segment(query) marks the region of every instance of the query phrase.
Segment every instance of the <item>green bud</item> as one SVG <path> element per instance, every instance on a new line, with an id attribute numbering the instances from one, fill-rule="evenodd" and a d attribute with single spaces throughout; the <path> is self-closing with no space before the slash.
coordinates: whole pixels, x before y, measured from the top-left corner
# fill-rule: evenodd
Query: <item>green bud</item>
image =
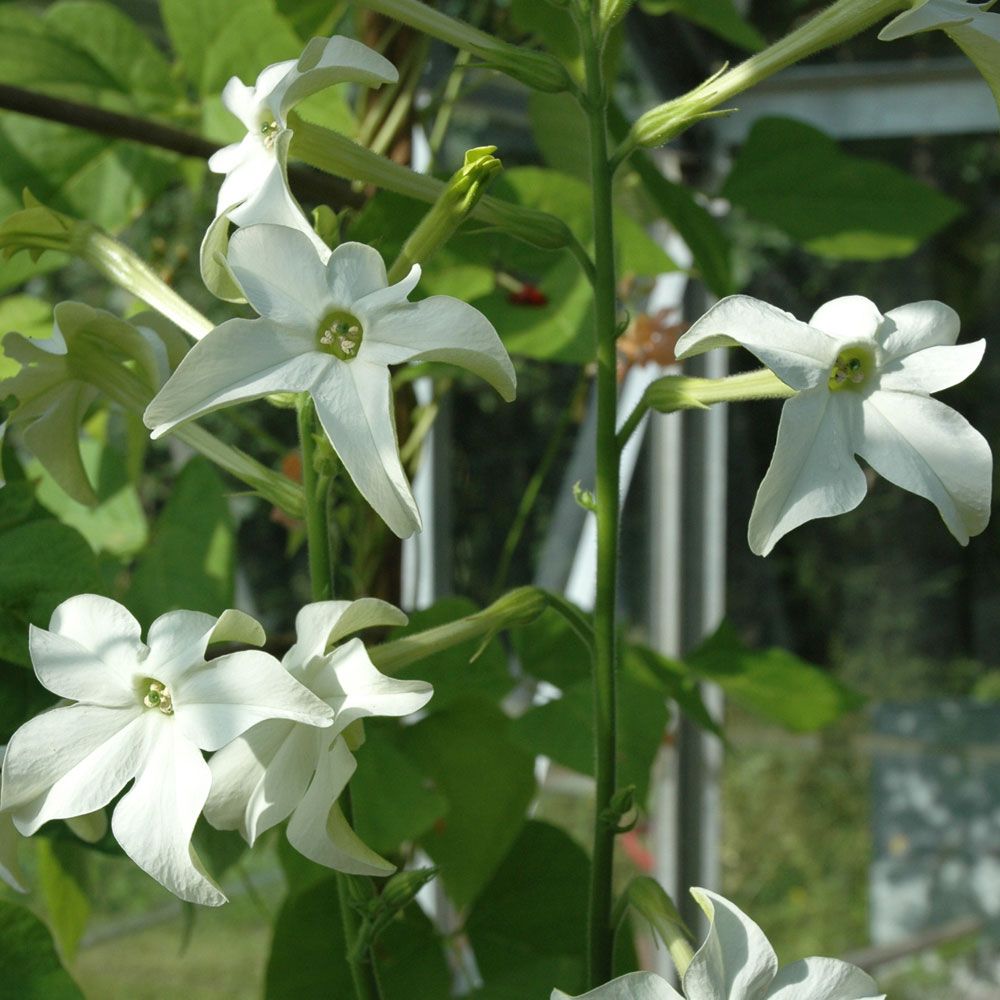
<path id="1" fill-rule="evenodd" d="M 597 501 L 595 495 L 592 491 L 583 489 L 579 480 L 573 484 L 572 491 L 575 502 L 582 508 L 587 511 L 596 513 L 597 509 Z"/>
<path id="2" fill-rule="evenodd" d="M 622 897 L 622 902 L 632 908 L 646 920 L 655 935 L 661 939 L 671 955 L 679 977 L 683 977 L 695 953 L 688 940 L 688 930 L 674 903 L 659 883 L 649 876 L 638 876 L 630 882 Z"/>
<path id="3" fill-rule="evenodd" d="M 635 0 L 600 0 L 600 17 L 602 25 L 606 31 L 614 27 L 625 15 L 635 2 Z"/>
<path id="4" fill-rule="evenodd" d="M 486 146 L 472 149 L 466 152 L 463 166 L 455 173 L 442 190 L 433 206 L 406 241 L 388 276 L 390 283 L 401 280 L 415 264 L 422 264 L 451 237 L 468 217 L 502 167 L 501 161 L 493 156 L 496 146 Z"/>
<path id="5" fill-rule="evenodd" d="M 459 49 L 468 51 L 481 58 L 488 64 L 534 89 L 549 92 L 557 92 L 572 89 L 573 84 L 565 68 L 553 57 L 504 42 L 464 22 L 448 16 L 417 0 L 366 0 L 365 7 L 402 22 L 426 34 L 444 41 Z"/>
<path id="6" fill-rule="evenodd" d="M 214 325 L 192 307 L 155 274 L 137 255 L 93 224 L 53 210 L 42 204 L 26 189 L 23 195 L 26 207 L 8 217 L 0 226 L 0 251 L 5 259 L 26 249 L 35 260 L 46 250 L 62 251 L 85 260 L 107 279 L 129 292 L 169 319 L 196 339 L 201 339 Z"/>

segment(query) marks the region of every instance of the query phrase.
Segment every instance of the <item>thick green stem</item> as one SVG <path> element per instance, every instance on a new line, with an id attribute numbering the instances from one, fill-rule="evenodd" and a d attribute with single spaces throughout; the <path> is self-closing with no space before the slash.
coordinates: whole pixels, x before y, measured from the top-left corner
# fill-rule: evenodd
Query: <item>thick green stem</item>
<path id="1" fill-rule="evenodd" d="M 597 350 L 597 416 L 596 463 L 597 575 L 594 614 L 595 653 L 594 682 L 596 794 L 588 920 L 589 979 L 592 988 L 611 979 L 613 946 L 612 907 L 612 869 L 615 829 L 606 819 L 616 788 L 616 672 L 617 666 L 616 599 L 619 516 L 619 454 L 615 438 L 617 398 L 616 357 L 616 290 L 612 205 L 612 169 L 609 162 L 606 113 L 607 95 L 602 71 L 601 36 L 595 13 L 582 26 L 581 37 L 586 69 L 586 106 L 589 128 L 595 262 L 595 307 Z"/>

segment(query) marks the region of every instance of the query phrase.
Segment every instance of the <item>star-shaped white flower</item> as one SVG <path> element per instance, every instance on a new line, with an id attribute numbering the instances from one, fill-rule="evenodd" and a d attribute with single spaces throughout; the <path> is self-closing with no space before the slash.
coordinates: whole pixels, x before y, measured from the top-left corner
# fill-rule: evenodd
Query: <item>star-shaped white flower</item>
<path id="1" fill-rule="evenodd" d="M 580 996 L 576 1000 L 744 1000 L 885 1000 L 874 981 L 860 969 L 848 963 L 828 958 L 806 958 L 779 969 L 775 952 L 758 925 L 733 904 L 721 896 L 706 889 L 692 888 L 691 892 L 710 920 L 709 933 L 682 977 L 682 995 L 658 975 L 646 972 L 630 973 Z M 567 994 L 557 989 L 552 992 L 550 1000 L 571 1000 Z"/>
<path id="2" fill-rule="evenodd" d="M 943 30 L 965 53 L 974 63 L 990 87 L 1000 106 L 1000 13 L 989 11 L 996 1 L 976 3 L 971 0 L 916 0 L 911 10 L 903 12 L 887 24 L 878 35 L 881 40 L 888 41 L 935 29 Z"/>
<path id="3" fill-rule="evenodd" d="M 352 602 L 338 601 L 318 602 L 302 608 L 296 619 L 297 640 L 282 660 L 289 673 L 323 700 L 334 713 L 333 728 L 320 731 L 295 722 L 270 721 L 259 724 L 211 758 L 212 787 L 205 810 L 206 819 L 219 829 L 238 829 L 251 846 L 261 833 L 289 817 L 287 836 L 293 847 L 316 863 L 354 874 L 387 875 L 394 867 L 366 846 L 349 827 L 337 801 L 357 766 L 343 734 L 351 722 L 371 716 L 403 716 L 423 708 L 433 693 L 426 682 L 396 680 L 382 675 L 372 664 L 360 639 L 354 638 L 339 644 L 354 632 L 372 626 L 405 624 L 406 616 L 392 606 L 371 598 Z"/>
<path id="4" fill-rule="evenodd" d="M 749 525 L 750 549 L 765 556 L 785 533 L 811 519 L 844 513 L 858 506 L 868 491 L 866 478 L 854 457 L 859 455 L 882 477 L 935 503 L 951 533 L 963 544 L 986 528 L 990 513 L 993 458 L 986 440 L 959 414 L 929 395 L 961 382 L 979 366 L 986 344 L 982 341 L 956 346 L 960 323 L 955 311 L 934 300 L 909 304 L 883 314 L 866 298 L 851 295 L 824 304 L 807 324 L 770 305 L 743 295 L 720 300 L 677 341 L 677 358 L 687 358 L 715 347 L 743 345 L 797 393 L 784 403 L 773 459 L 757 494 Z"/>
<path id="5" fill-rule="evenodd" d="M 261 225 L 238 230 L 230 244 L 229 267 L 261 320 L 232 319 L 220 325 L 194 346 L 143 414 L 154 439 L 184 421 L 225 406 L 277 392 L 308 392 L 314 401 L 319 420 L 341 462 L 367 501 L 398 536 L 405 537 L 420 529 L 420 517 L 398 454 L 388 366 L 418 359 L 446 362 L 464 367 L 488 381 L 508 401 L 515 395 L 515 373 L 494 327 L 476 308 L 450 296 L 433 296 L 413 304 L 406 300 L 420 277 L 419 265 L 397 284 L 388 287 L 385 266 L 376 249 L 357 243 L 344 243 L 336 249 L 325 264 L 310 241 L 299 232 L 282 226 Z"/>
<path id="6" fill-rule="evenodd" d="M 287 113 L 302 100 L 337 83 L 352 82 L 375 87 L 398 80 L 397 70 L 387 59 L 355 40 L 337 36 L 330 38 L 313 38 L 297 60 L 289 60 L 267 66 L 258 76 L 252 88 L 233 76 L 221 94 L 224 105 L 247 128 L 247 135 L 239 142 L 220 149 L 207 162 L 212 171 L 226 175 L 218 195 L 215 221 L 211 224 L 202 247 L 202 269 L 207 278 L 211 278 L 214 254 L 222 250 L 229 221 L 241 226 L 268 223 L 296 228 L 308 237 L 324 257 L 331 252 L 314 231 L 288 186 L 287 161 L 292 132 L 287 127 Z M 209 286 L 216 290 L 219 282 L 210 279 Z"/>
<path id="7" fill-rule="evenodd" d="M 30 627 L 30 650 L 35 672 L 42 686 L 73 703 L 60 704 L 24 724 L 12 736 L 3 765 L 0 810 L 9 811 L 18 830 L 27 837 L 51 819 L 83 816 L 106 806 L 132 779 L 134 783 L 116 805 L 111 819 L 114 836 L 133 861 L 181 899 L 216 906 L 227 900 L 208 876 L 189 841 L 208 794 L 212 775 L 200 751 L 220 749 L 262 719 L 291 719 L 308 726 L 330 727 L 333 712 L 266 653 L 256 650 L 236 652 L 205 661 L 208 644 L 235 640 L 259 645 L 265 636 L 258 622 L 239 612 L 227 611 L 219 618 L 191 611 L 171 611 L 153 622 L 143 643 L 139 622 L 120 604 L 97 595 L 80 595 L 63 602 L 53 613 L 49 630 Z"/>

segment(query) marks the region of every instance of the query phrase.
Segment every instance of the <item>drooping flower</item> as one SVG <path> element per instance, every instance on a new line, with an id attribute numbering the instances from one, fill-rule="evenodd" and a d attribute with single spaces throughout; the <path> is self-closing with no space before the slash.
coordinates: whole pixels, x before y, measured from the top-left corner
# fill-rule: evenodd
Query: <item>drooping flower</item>
<path id="1" fill-rule="evenodd" d="M 854 456 L 859 456 L 884 478 L 935 503 L 948 529 L 963 545 L 986 528 L 990 513 L 993 456 L 985 439 L 957 412 L 929 396 L 966 379 L 982 361 L 984 340 L 956 346 L 960 321 L 953 309 L 934 300 L 909 304 L 883 314 L 866 298 L 851 295 L 828 302 L 805 324 L 773 306 L 745 296 L 733 296 L 720 301 L 677 342 L 677 357 L 686 358 L 716 347 L 743 345 L 797 393 L 784 402 L 773 459 L 758 491 L 748 527 L 750 549 L 765 556 L 785 533 L 811 519 L 844 513 L 858 507 L 867 492 L 867 480 Z"/>
<path id="2" fill-rule="evenodd" d="M 0 805 L 23 835 L 30 836 L 49 820 L 83 816 L 104 807 L 134 778 L 134 783 L 113 809 L 111 831 L 134 862 L 181 899 L 208 905 L 225 903 L 225 896 L 211 880 L 190 843 L 194 826 L 207 798 L 212 775 L 200 751 L 219 749 L 263 719 L 284 718 L 315 727 L 330 727 L 333 712 L 266 653 L 254 649 L 205 660 L 210 643 L 236 641 L 259 645 L 264 637 L 262 626 L 245 614 L 229 610 L 220 617 L 180 610 L 162 615 L 150 627 L 144 644 L 140 625 L 126 609 L 110 599 L 90 594 L 70 598 L 54 610 L 48 631 L 31 626 L 29 646 L 36 675 L 45 688 L 73 703 L 60 704 L 28 721 L 13 734 L 4 760 Z"/>
<path id="3" fill-rule="evenodd" d="M 916 0 L 911 9 L 900 14 L 886 25 L 879 34 L 880 40 L 889 41 L 935 29 L 943 30 L 963 51 L 976 66 L 990 87 L 1000 107 L 1000 13 L 989 11 L 996 1 L 976 3 L 971 0 Z"/>
<path id="4" fill-rule="evenodd" d="M 395 533 L 404 538 L 420 528 L 420 517 L 398 454 L 388 366 L 418 359 L 446 362 L 464 367 L 488 381 L 508 401 L 515 395 L 515 373 L 495 329 L 477 309 L 455 298 L 438 295 L 411 304 L 406 298 L 419 280 L 420 268 L 415 265 L 405 279 L 389 287 L 384 263 L 375 249 L 355 242 L 339 245 L 325 264 L 305 235 L 286 227 L 263 225 L 238 230 L 230 245 L 229 267 L 261 319 L 232 319 L 220 325 L 194 346 L 143 414 L 154 439 L 184 421 L 225 406 L 277 392 L 309 392 L 323 428 L 339 458 L 364 497 Z"/>
<path id="5" fill-rule="evenodd" d="M 367 847 L 350 828 L 337 801 L 357 766 L 344 731 L 353 722 L 370 716 L 403 716 L 421 709 L 431 697 L 432 687 L 425 682 L 396 680 L 382 675 L 372 664 L 360 639 L 347 637 L 365 627 L 404 624 L 407 617 L 392 606 L 371 598 L 353 602 L 339 601 L 316 602 L 301 609 L 296 619 L 297 640 L 282 660 L 287 672 L 326 703 L 333 712 L 333 728 L 320 730 L 292 721 L 263 721 L 211 758 L 212 787 L 205 809 L 206 820 L 219 829 L 238 829 L 251 846 L 261 833 L 288 818 L 287 838 L 296 850 L 320 865 L 357 874 L 386 875 L 394 867 Z"/>
<path id="6" fill-rule="evenodd" d="M 222 148 L 207 161 L 211 170 L 225 175 L 217 200 L 216 217 L 209 228 L 202 246 L 202 271 L 211 290 L 223 290 L 213 256 L 223 251 L 229 222 L 242 226 L 265 223 L 287 226 L 303 232 L 325 258 L 331 251 L 316 234 L 291 192 L 287 178 L 287 159 L 292 133 L 287 124 L 287 114 L 299 101 L 341 82 L 354 82 L 373 87 L 398 80 L 397 70 L 387 59 L 355 40 L 337 36 L 330 38 L 313 38 L 297 60 L 289 60 L 264 67 L 252 88 L 233 76 L 222 93 L 223 104 L 247 128 L 247 135 L 239 142 Z"/>
<path id="7" fill-rule="evenodd" d="M 658 975 L 646 972 L 628 974 L 580 996 L 575 1000 L 885 1000 L 874 981 L 862 970 L 846 962 L 828 958 L 806 958 L 779 969 L 777 956 L 760 927 L 737 907 L 723 897 L 706 889 L 692 888 L 691 892 L 710 920 L 707 937 L 682 975 L 682 995 Z M 550 1000 L 570 1000 L 569 995 L 557 989 L 552 992 Z"/>

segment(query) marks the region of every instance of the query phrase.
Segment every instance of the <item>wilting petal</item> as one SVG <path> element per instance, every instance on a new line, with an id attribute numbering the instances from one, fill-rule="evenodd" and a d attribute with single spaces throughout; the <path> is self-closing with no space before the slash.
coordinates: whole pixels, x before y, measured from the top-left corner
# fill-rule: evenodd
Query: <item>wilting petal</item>
<path id="1" fill-rule="evenodd" d="M 937 506 L 948 528 L 960 543 L 967 544 L 970 537 L 983 532 L 989 520 L 992 482 L 992 457 L 988 442 L 960 414 L 936 400 L 908 393 L 880 391 L 865 399 L 863 409 L 864 434 L 858 452 L 880 475 L 899 486 L 926 498 Z"/>
<path id="2" fill-rule="evenodd" d="M 207 821 L 219 829 L 237 829 L 251 846 L 260 834 L 288 817 L 303 796 L 315 770 L 319 755 L 319 730 L 283 720 L 262 722 L 212 756 L 211 762 L 212 788 L 204 810 Z"/>
<path id="3" fill-rule="evenodd" d="M 179 679 L 173 691 L 175 718 L 186 739 L 205 750 L 218 750 L 256 724 L 268 719 L 288 719 L 310 726 L 329 727 L 333 717 L 332 710 L 300 683 L 271 655 L 260 651 L 250 650 L 222 656 Z"/>
<path id="4" fill-rule="evenodd" d="M 647 972 L 634 972 L 618 978 L 595 989 L 574 998 L 559 989 L 553 989 L 549 1000 L 685 1000 L 682 996 L 660 976 Z"/>
<path id="5" fill-rule="evenodd" d="M 234 319 L 221 324 L 195 345 L 147 408 L 143 416 L 146 426 L 152 428 L 152 438 L 159 437 L 180 423 L 233 403 L 255 399 L 272 392 L 294 392 L 307 390 L 320 374 L 317 356 L 302 334 L 287 330 L 264 319 L 254 320 Z"/>
<path id="6" fill-rule="evenodd" d="M 689 1000 L 763 1000 L 778 968 L 777 956 L 759 926 L 728 900 L 706 889 L 692 888 L 691 893 L 710 919 L 709 934 L 695 955 L 683 977 L 684 994 Z"/>
<path id="7" fill-rule="evenodd" d="M 420 516 L 400 460 L 393 416 L 389 373 L 385 367 L 367 364 L 358 357 L 351 361 L 331 367 L 326 378 L 317 382 L 312 389 L 317 414 L 325 432 L 348 473 L 365 499 L 399 537 L 407 537 L 421 528 Z"/>
<path id="8" fill-rule="evenodd" d="M 931 300 L 908 304 L 889 311 L 886 315 L 888 322 L 883 327 L 878 338 L 881 344 L 883 366 L 897 359 L 931 347 L 950 346 L 956 344 L 960 330 L 960 319 L 955 310 L 943 303 Z"/>
<path id="9" fill-rule="evenodd" d="M 954 346 L 931 347 L 900 357 L 881 368 L 879 382 L 879 389 L 924 394 L 932 394 L 962 382 L 977 369 L 982 359 L 985 349 L 985 339 L 975 342 Z"/>
<path id="10" fill-rule="evenodd" d="M 879 40 L 890 41 L 925 31 L 962 24 L 972 20 L 978 11 L 965 0 L 925 0 L 922 4 L 900 14 L 887 24 L 878 34 Z"/>
<path id="11" fill-rule="evenodd" d="M 780 970 L 766 996 L 767 1000 L 885 1000 L 885 994 L 880 994 L 874 980 L 860 969 L 848 963 L 828 958 L 810 957 L 791 964 Z"/>
<path id="12" fill-rule="evenodd" d="M 677 342 L 675 355 L 680 359 L 703 353 L 713 348 L 740 345 L 746 348 L 790 387 L 801 390 L 826 382 L 838 351 L 838 342 L 821 331 L 797 320 L 791 314 L 748 296 L 736 295 L 721 300 L 693 325 Z"/>
<path id="13" fill-rule="evenodd" d="M 200 752 L 183 737 L 175 719 L 150 712 L 158 724 L 155 738 L 132 787 L 116 806 L 112 818 L 112 830 L 120 845 L 135 863 L 181 899 L 205 905 L 221 905 L 227 899 L 208 875 L 190 843 L 196 821 L 206 801 L 211 781 L 210 771 Z"/>
<path id="14" fill-rule="evenodd" d="M 360 639 L 351 639 L 333 652 L 328 662 L 314 680 L 312 687 L 316 694 L 336 709 L 335 732 L 340 732 L 354 720 L 373 716 L 392 717 L 405 716 L 422 708 L 431 698 L 434 688 L 427 682 L 394 679 L 381 674 L 372 663 Z"/>
<path id="15" fill-rule="evenodd" d="M 318 864 L 352 874 L 384 876 L 394 871 L 395 867 L 366 846 L 349 827 L 336 801 L 355 770 L 356 763 L 342 738 L 337 738 L 326 752 L 321 755 L 315 775 L 305 795 L 293 813 L 287 828 L 288 841 L 297 851 Z"/>
<path id="16" fill-rule="evenodd" d="M 394 299 L 404 299 L 413 286 L 400 289 L 401 282 L 389 287 L 384 261 L 378 251 L 367 245 L 355 242 L 346 242 L 335 248 L 325 266 L 325 279 L 327 287 L 327 299 L 339 308 L 350 310 L 363 307 L 361 300 L 374 293 L 394 292 Z"/>
<path id="17" fill-rule="evenodd" d="M 327 38 L 313 37 L 299 58 L 268 94 L 267 103 L 280 121 L 284 122 L 287 112 L 298 103 L 313 94 L 342 82 L 352 82 L 371 87 L 397 82 L 398 73 L 394 65 L 370 48 L 354 40 L 341 36 Z M 258 94 L 263 90 L 258 78 Z"/>
<path id="18" fill-rule="evenodd" d="M 72 705 L 53 709 L 28 721 L 12 735 L 4 763 L 1 809 L 11 809 L 16 826 L 27 837 L 48 821 L 83 815 L 105 806 L 136 773 L 149 746 L 150 728 L 140 708 L 109 708 L 85 705 Z"/>
<path id="19" fill-rule="evenodd" d="M 228 259 L 232 273 L 244 291 L 248 302 L 261 316 L 285 327 L 300 329 L 311 337 L 315 336 L 328 297 L 326 271 L 311 242 L 299 230 L 277 225 L 250 225 L 234 234 L 230 242 Z"/>
<path id="20" fill-rule="evenodd" d="M 446 362 L 467 369 L 491 384 L 506 402 L 512 400 L 516 393 L 516 376 L 510 359 L 495 329 L 483 314 L 467 303 L 448 296 L 434 296 L 416 303 L 408 303 L 381 310 L 371 316 L 359 357 L 371 362 L 391 365 L 413 360 Z"/>
<path id="21" fill-rule="evenodd" d="M 808 520 L 839 514 L 854 509 L 866 495 L 866 478 L 854 458 L 857 420 L 855 399 L 836 398 L 824 385 L 787 400 L 782 409 L 775 449 L 770 466 L 759 488 L 749 523 L 748 536 L 751 550 L 760 555 L 767 555 L 782 536 Z"/>

